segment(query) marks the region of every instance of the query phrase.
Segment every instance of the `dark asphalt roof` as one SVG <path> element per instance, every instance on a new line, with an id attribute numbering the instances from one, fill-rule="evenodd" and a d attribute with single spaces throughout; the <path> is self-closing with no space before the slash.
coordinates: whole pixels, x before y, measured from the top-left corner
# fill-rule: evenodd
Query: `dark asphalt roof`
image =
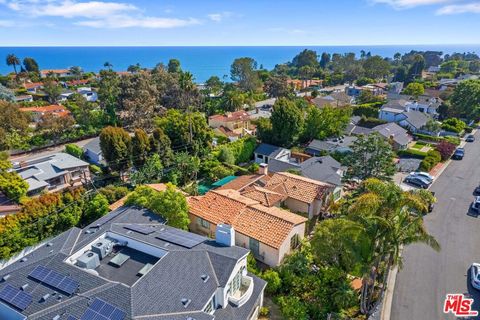
<path id="1" fill-rule="evenodd" d="M 73 228 L 41 244 L 29 254 L 25 255 L 27 261 L 17 260 L 0 270 L 0 279 L 9 273 L 9 279 L 0 283 L 0 290 L 8 284 L 18 288 L 28 283 L 25 291 L 33 295 L 33 302 L 21 313 L 31 319 L 51 319 L 57 315 L 61 315 L 60 320 L 66 320 L 68 315 L 80 318 L 94 298 L 98 297 L 125 311 L 127 315 L 125 319 L 131 319 L 138 316 L 145 316 L 149 319 L 172 319 L 185 320 L 189 317 L 199 320 L 225 319 L 219 309 L 212 316 L 201 311 L 220 286 L 225 286 L 237 262 L 250 252 L 245 248 L 223 246 L 207 238 L 190 249 L 158 239 L 154 235 L 173 228 L 164 225 L 164 221 L 157 215 L 147 210 L 134 207 L 122 207 L 107 215 L 103 220 L 111 219 L 98 228 L 96 221 L 83 229 Z M 118 278 L 113 280 L 98 276 L 66 262 L 72 254 L 91 245 L 94 240 L 107 233 L 135 241 L 166 252 L 156 263 L 151 270 L 134 283 L 121 283 Z M 67 275 L 79 282 L 78 292 L 69 297 L 28 277 L 29 273 L 39 264 L 52 269 L 63 275 Z M 225 311 L 236 315 L 234 319 L 246 319 L 239 316 L 251 313 L 254 306 L 251 302 L 258 299 L 266 283 L 254 277 L 256 287 L 250 301 L 241 307 L 227 306 Z M 147 235 L 127 230 L 125 225 L 148 225 L 158 228 L 154 233 Z M 192 300 L 186 308 L 180 301 L 184 298 Z M 41 298 L 47 293 L 51 295 L 44 303 Z M 201 275 L 208 275 L 209 279 L 204 282 Z M 118 272 L 125 272 L 119 267 Z M 87 233 L 95 229 L 95 233 Z"/>
<path id="2" fill-rule="evenodd" d="M 330 156 L 324 156 L 322 157 L 313 157 L 301 163 L 301 169 L 302 175 L 311 179 L 332 184 L 336 186 L 342 186 L 342 176 L 338 172 L 342 167 L 340 163 Z"/>
<path id="3" fill-rule="evenodd" d="M 89 150 L 94 153 L 96 154 L 100 154 L 102 152 L 101 150 L 100 143 L 100 139 L 101 138 L 97 137 L 93 139 L 84 146 L 84 150 Z"/>
<path id="4" fill-rule="evenodd" d="M 274 157 L 278 155 L 284 148 L 268 144 L 264 143 L 262 143 L 255 149 L 255 153 L 270 157 Z"/>
<path id="5" fill-rule="evenodd" d="M 393 138 L 394 141 L 400 145 L 404 146 L 408 144 L 412 139 L 408 134 L 407 130 L 406 130 L 397 124 L 395 123 L 389 123 L 381 125 L 380 125 L 373 128 L 373 130 L 377 132 L 384 137 L 388 139 Z"/>

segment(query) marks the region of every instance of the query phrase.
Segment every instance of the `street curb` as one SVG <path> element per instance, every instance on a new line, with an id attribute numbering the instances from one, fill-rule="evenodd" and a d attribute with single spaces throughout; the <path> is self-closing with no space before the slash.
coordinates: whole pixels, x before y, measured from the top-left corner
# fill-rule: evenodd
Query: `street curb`
<path id="1" fill-rule="evenodd" d="M 398 271 L 398 267 L 396 266 L 390 270 L 387 280 L 387 286 L 381 311 L 380 318 L 382 320 L 390 320 L 391 316 L 391 309 L 393 301 L 393 295 L 395 287 L 396 279 Z M 453 161 L 449 159 L 438 173 L 434 180 L 435 182 L 438 178 L 445 170 L 450 164 Z M 463 140 L 458 147 L 464 147 L 467 143 Z M 473 130 L 471 134 L 475 134 L 478 130 Z M 400 257 L 403 250 L 402 247 L 400 254 Z"/>

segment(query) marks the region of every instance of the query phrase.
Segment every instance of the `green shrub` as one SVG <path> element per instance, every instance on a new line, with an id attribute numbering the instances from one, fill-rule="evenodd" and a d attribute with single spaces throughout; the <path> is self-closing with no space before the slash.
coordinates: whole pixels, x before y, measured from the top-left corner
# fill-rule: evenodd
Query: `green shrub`
<path id="1" fill-rule="evenodd" d="M 80 159 L 82 158 L 83 154 L 83 149 L 77 145 L 75 144 L 67 144 L 65 147 L 65 152 L 71 155 Z"/>
<path id="2" fill-rule="evenodd" d="M 473 128 L 468 126 L 466 127 L 464 128 L 466 129 L 464 129 L 466 133 L 471 133 L 473 130 Z"/>
<path id="3" fill-rule="evenodd" d="M 278 292 L 282 285 L 280 276 L 279 275 L 276 271 L 272 269 L 269 269 L 264 272 L 263 271 L 262 277 L 267 283 L 266 292 L 272 295 L 273 295 Z"/>
<path id="4" fill-rule="evenodd" d="M 439 152 L 435 150 L 430 150 L 427 155 L 422 161 L 420 165 L 420 170 L 428 172 L 436 165 L 442 160 L 440 152 Z"/>
<path id="5" fill-rule="evenodd" d="M 357 125 L 369 128 L 371 128 L 387 123 L 386 121 L 376 118 L 372 117 L 366 118 L 368 117 L 362 117 L 362 118 Z"/>
<path id="6" fill-rule="evenodd" d="M 366 104 L 362 105 L 354 106 L 352 114 L 355 116 L 359 116 L 369 118 L 374 118 L 378 117 L 379 109 L 378 107 L 374 107 L 370 104 Z"/>
<path id="7" fill-rule="evenodd" d="M 99 166 L 95 165 L 93 165 L 93 164 L 89 166 L 89 169 L 91 173 L 98 175 L 98 174 L 102 174 L 102 170 Z"/>
<path id="8" fill-rule="evenodd" d="M 259 169 L 259 164 L 255 162 L 253 163 L 248 167 L 248 171 L 252 173 L 257 173 Z"/>
<path id="9" fill-rule="evenodd" d="M 264 306 L 260 308 L 259 315 L 265 317 L 267 317 L 270 313 L 270 308 L 265 306 Z"/>
<path id="10" fill-rule="evenodd" d="M 444 120 L 442 124 L 442 129 L 446 130 L 447 131 L 458 133 L 461 133 L 466 127 L 466 123 L 456 118 L 450 118 L 445 120 Z"/>
<path id="11" fill-rule="evenodd" d="M 396 153 L 400 156 L 402 156 L 411 157 L 421 159 L 425 158 L 427 155 L 427 153 L 416 149 L 408 149 L 406 150 L 401 150 Z"/>
<path id="12" fill-rule="evenodd" d="M 128 194 L 129 192 L 128 188 L 121 186 L 108 185 L 108 186 L 102 188 L 98 190 L 101 194 L 105 196 L 110 204 L 111 204 L 122 198 Z"/>
<path id="13" fill-rule="evenodd" d="M 229 164 L 235 164 L 236 160 L 234 155 L 232 151 L 227 145 L 224 145 L 220 147 L 220 150 L 218 158 L 219 161 L 222 162 Z"/>
<path id="14" fill-rule="evenodd" d="M 257 144 L 255 137 L 246 137 L 238 140 L 231 143 L 227 144 L 227 146 L 232 152 L 235 158 L 235 164 L 247 162 L 252 158 L 255 149 Z"/>

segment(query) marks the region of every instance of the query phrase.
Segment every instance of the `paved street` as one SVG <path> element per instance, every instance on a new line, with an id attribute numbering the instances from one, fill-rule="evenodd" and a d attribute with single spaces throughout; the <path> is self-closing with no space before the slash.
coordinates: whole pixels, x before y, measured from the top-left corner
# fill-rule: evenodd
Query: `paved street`
<path id="1" fill-rule="evenodd" d="M 26 159 L 34 157 L 37 158 L 50 155 L 55 153 L 62 152 L 65 148 L 66 144 L 62 144 L 54 147 L 52 147 L 45 149 L 39 150 L 41 151 L 30 152 L 26 154 L 15 156 L 10 157 L 10 160 L 13 161 L 18 162 L 23 161 Z M 85 146 L 88 142 L 89 142 L 95 138 L 89 138 L 87 139 L 81 140 L 73 143 L 81 147 Z"/>
<path id="2" fill-rule="evenodd" d="M 443 314 L 443 302 L 447 293 L 470 293 L 475 300 L 474 309 L 480 311 L 480 293 L 471 287 L 468 276 L 469 267 L 472 262 L 480 262 L 480 218 L 468 213 L 473 197 L 473 190 L 480 182 L 480 133 L 476 133 L 477 142 L 466 144 L 466 155 L 462 161 L 453 161 L 433 184 L 431 190 L 435 192 L 438 199 L 434 212 L 428 215 L 425 219 L 427 229 L 439 242 L 442 248 L 439 253 L 422 244 L 417 244 L 406 247 L 403 253 L 404 265 L 397 275 L 392 307 L 391 320 L 419 319 L 423 320 L 456 319 L 452 315 L 448 316 Z"/>

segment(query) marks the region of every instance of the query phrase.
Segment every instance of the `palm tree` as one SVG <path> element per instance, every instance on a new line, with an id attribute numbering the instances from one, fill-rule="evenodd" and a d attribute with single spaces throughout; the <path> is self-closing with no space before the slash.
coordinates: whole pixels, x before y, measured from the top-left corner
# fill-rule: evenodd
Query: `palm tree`
<path id="1" fill-rule="evenodd" d="M 112 70 L 113 66 L 110 62 L 108 62 L 108 61 L 104 63 L 104 67 L 109 68 L 107 69 Z"/>
<path id="2" fill-rule="evenodd" d="M 361 299 L 361 311 L 367 314 L 371 311 L 372 301 L 378 276 L 385 272 L 392 266 L 396 265 L 402 267 L 401 255 L 401 247 L 414 243 L 422 242 L 436 250 L 440 249 L 439 243 L 425 230 L 421 213 L 427 212 L 428 204 L 428 199 L 423 193 L 415 192 L 407 192 L 402 190 L 392 182 L 384 182 L 377 179 L 367 179 L 362 186 L 362 193 L 357 197 L 349 208 L 349 218 L 362 225 L 371 239 L 372 246 L 371 258 L 364 276 Z"/>
<path id="3" fill-rule="evenodd" d="M 18 73 L 16 67 L 18 65 L 20 65 L 20 61 L 18 57 L 13 54 L 8 54 L 6 58 L 6 62 L 8 66 L 13 66 L 14 70 L 16 75 L 18 75 Z"/>

